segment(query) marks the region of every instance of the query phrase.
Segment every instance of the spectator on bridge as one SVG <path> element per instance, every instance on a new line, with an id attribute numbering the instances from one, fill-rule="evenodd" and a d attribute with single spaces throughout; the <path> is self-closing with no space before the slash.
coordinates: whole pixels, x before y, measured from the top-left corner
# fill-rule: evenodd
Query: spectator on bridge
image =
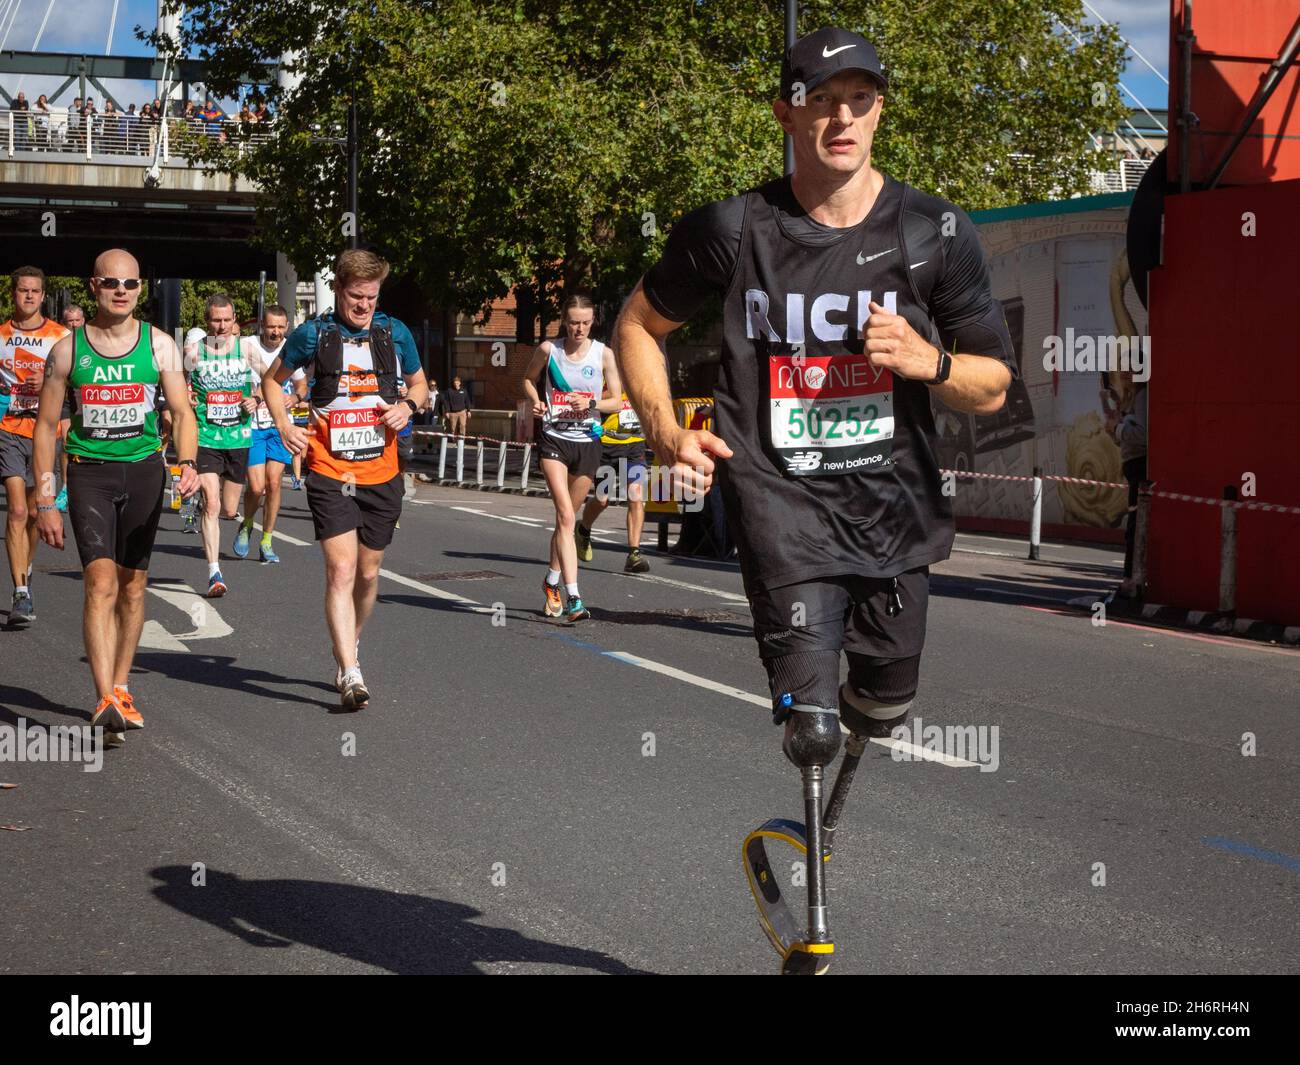
<path id="1" fill-rule="evenodd" d="M 130 103 L 126 112 L 122 115 L 121 124 L 123 131 L 124 149 L 127 154 L 139 154 L 141 141 L 139 116 L 136 111 L 136 104 Z"/>
<path id="2" fill-rule="evenodd" d="M 246 101 L 241 107 L 238 113 L 238 121 L 241 127 L 246 127 L 256 123 L 256 118 Z"/>
<path id="3" fill-rule="evenodd" d="M 222 130 L 222 127 L 226 117 L 209 97 L 200 115 L 203 123 L 204 132 L 208 135 L 214 137 L 218 136 Z"/>
<path id="4" fill-rule="evenodd" d="M 253 112 L 254 118 L 257 122 L 262 124 L 267 123 L 271 120 L 271 116 L 268 105 L 265 100 L 257 100 Z"/>
<path id="5" fill-rule="evenodd" d="M 45 94 L 40 94 L 33 110 L 33 118 L 35 135 L 36 149 L 40 151 L 48 151 L 50 147 L 50 123 L 51 111 Z"/>
<path id="6" fill-rule="evenodd" d="M 152 156 L 156 145 L 157 128 L 152 104 L 146 102 L 142 107 L 139 114 L 140 132 L 140 151 L 142 155 Z"/>
<path id="7" fill-rule="evenodd" d="M 106 99 L 102 116 L 102 124 L 101 139 L 103 151 L 120 154 L 126 149 L 122 139 L 121 117 L 112 99 Z"/>
<path id="8" fill-rule="evenodd" d="M 462 379 L 457 375 L 453 379 L 452 387 L 444 393 L 443 404 L 448 420 L 450 432 L 460 436 L 466 436 L 471 409 L 470 393 L 462 387 Z"/>
<path id="9" fill-rule="evenodd" d="M 68 118 L 69 144 L 72 151 L 84 150 L 83 111 L 83 100 L 78 96 L 68 108 Z"/>
<path id="10" fill-rule="evenodd" d="M 24 93 L 19 91 L 10 108 L 13 112 L 12 119 L 14 126 L 14 144 L 16 150 L 27 150 L 31 140 L 30 117 L 30 106 Z"/>
<path id="11" fill-rule="evenodd" d="M 83 110 L 83 133 L 87 140 L 92 152 L 97 149 L 103 135 L 103 123 L 92 97 L 87 97 Z"/>

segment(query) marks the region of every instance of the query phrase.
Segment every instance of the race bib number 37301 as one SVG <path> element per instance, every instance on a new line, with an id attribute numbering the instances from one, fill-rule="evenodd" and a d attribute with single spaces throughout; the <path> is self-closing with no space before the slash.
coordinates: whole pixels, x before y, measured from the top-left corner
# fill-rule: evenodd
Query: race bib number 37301
<path id="1" fill-rule="evenodd" d="M 833 356 L 769 356 L 770 433 L 772 445 L 789 476 L 828 476 L 886 468 L 891 464 L 894 423 L 892 371 L 872 366 L 866 354 L 848 354 Z"/>

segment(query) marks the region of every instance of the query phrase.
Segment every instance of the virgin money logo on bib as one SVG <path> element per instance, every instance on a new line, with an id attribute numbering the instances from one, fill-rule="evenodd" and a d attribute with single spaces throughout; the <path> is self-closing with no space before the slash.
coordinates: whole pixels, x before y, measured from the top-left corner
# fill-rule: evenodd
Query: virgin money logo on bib
<path id="1" fill-rule="evenodd" d="M 771 444 L 789 476 L 836 475 L 888 467 L 892 459 L 893 414 L 892 371 L 873 366 L 867 354 L 848 353 L 835 356 L 803 356 L 775 355 L 768 358 L 769 431 Z"/>

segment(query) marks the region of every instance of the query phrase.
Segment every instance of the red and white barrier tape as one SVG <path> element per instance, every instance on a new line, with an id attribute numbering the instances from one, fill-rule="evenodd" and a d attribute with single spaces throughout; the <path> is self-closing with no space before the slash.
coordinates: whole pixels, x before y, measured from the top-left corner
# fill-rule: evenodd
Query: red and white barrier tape
<path id="1" fill-rule="evenodd" d="M 1246 501 L 1217 499 L 1165 491 L 1154 491 L 1151 495 L 1160 498 L 1206 505 L 1291 514 L 1300 514 L 1300 507 Z M 1106 482 L 1056 475 L 1043 475 L 1041 480 L 1128 490 L 1127 483 Z M 1031 476 L 999 475 L 968 471 L 940 470 L 946 474 L 950 473 L 959 477 L 992 480 L 1031 482 L 1035 479 Z"/>
<path id="2" fill-rule="evenodd" d="M 486 444 L 497 445 L 505 444 L 508 448 L 522 448 L 529 446 L 528 442 L 512 441 L 505 441 L 486 437 L 466 435 L 462 436 L 435 430 L 423 429 L 417 427 L 412 430 L 413 435 L 425 437 L 442 437 L 452 442 L 463 439 L 468 443 L 482 442 Z"/>

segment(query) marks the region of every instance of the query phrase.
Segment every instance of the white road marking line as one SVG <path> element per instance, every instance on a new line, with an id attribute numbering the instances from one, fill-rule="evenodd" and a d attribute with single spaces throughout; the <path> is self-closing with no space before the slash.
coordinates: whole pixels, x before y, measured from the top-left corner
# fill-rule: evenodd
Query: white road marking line
<path id="1" fill-rule="evenodd" d="M 1063 605 L 1067 602 L 1058 597 L 1037 595 L 1029 593 L 1008 590 L 989 587 L 976 587 L 975 591 L 1011 596 L 1019 598 L 1027 598 L 1050 602 L 1059 603 Z"/>
<path id="2" fill-rule="evenodd" d="M 532 528 L 536 528 L 532 521 L 524 521 L 502 515 L 496 514 L 476 508 L 460 506 L 454 506 L 449 509 L 481 516 L 484 516 L 511 523 L 523 525 Z"/>
<path id="3" fill-rule="evenodd" d="M 280 539 L 288 543 L 298 546 L 309 547 L 313 545 L 310 542 L 301 540 L 277 530 L 272 533 L 273 543 L 275 539 Z M 255 522 L 254 527 L 260 532 L 265 532 L 264 528 L 260 524 Z M 250 543 L 250 555 L 252 545 Z"/>
<path id="4" fill-rule="evenodd" d="M 171 584 L 162 586 L 149 585 L 147 590 L 185 613 L 197 627 L 194 631 L 176 634 L 169 633 L 160 621 L 147 618 L 141 631 L 140 646 L 151 649 L 182 653 L 190 650 L 184 641 L 221 638 L 234 632 L 233 628 L 221 618 L 219 614 L 206 598 L 201 596 L 186 584 Z"/>
<path id="5" fill-rule="evenodd" d="M 771 707 L 770 698 L 755 695 L 727 685 L 701 677 L 665 664 L 655 662 L 627 652 L 617 651 L 605 651 L 602 655 L 627 664 L 662 674 L 666 676 L 740 700 L 764 707 L 770 711 Z"/>
<path id="6" fill-rule="evenodd" d="M 913 761 L 920 760 L 936 762 L 953 767 L 978 767 L 979 763 L 969 761 L 898 739 L 890 738 L 873 738 L 870 742 L 878 744 L 888 749 L 906 752 Z"/>
<path id="7" fill-rule="evenodd" d="M 713 595 L 731 602 L 748 604 L 747 596 L 724 591 L 714 588 L 656 575 L 646 574 L 629 574 L 630 579 L 641 581 L 647 581 Z"/>
<path id="8" fill-rule="evenodd" d="M 145 619 L 138 646 L 145 649 L 152 649 L 178 653 L 188 652 L 189 648 L 181 641 L 167 632 L 160 622 L 153 619 Z"/>
<path id="9" fill-rule="evenodd" d="M 772 705 L 770 698 L 753 694 L 694 674 L 623 651 L 600 652 L 605 656 L 620 662 L 648 670 L 770 710 Z M 872 742 L 889 749 L 908 753 L 913 761 L 920 760 L 936 762 L 953 767 L 974 767 L 978 764 L 894 738 L 872 738 Z"/>

